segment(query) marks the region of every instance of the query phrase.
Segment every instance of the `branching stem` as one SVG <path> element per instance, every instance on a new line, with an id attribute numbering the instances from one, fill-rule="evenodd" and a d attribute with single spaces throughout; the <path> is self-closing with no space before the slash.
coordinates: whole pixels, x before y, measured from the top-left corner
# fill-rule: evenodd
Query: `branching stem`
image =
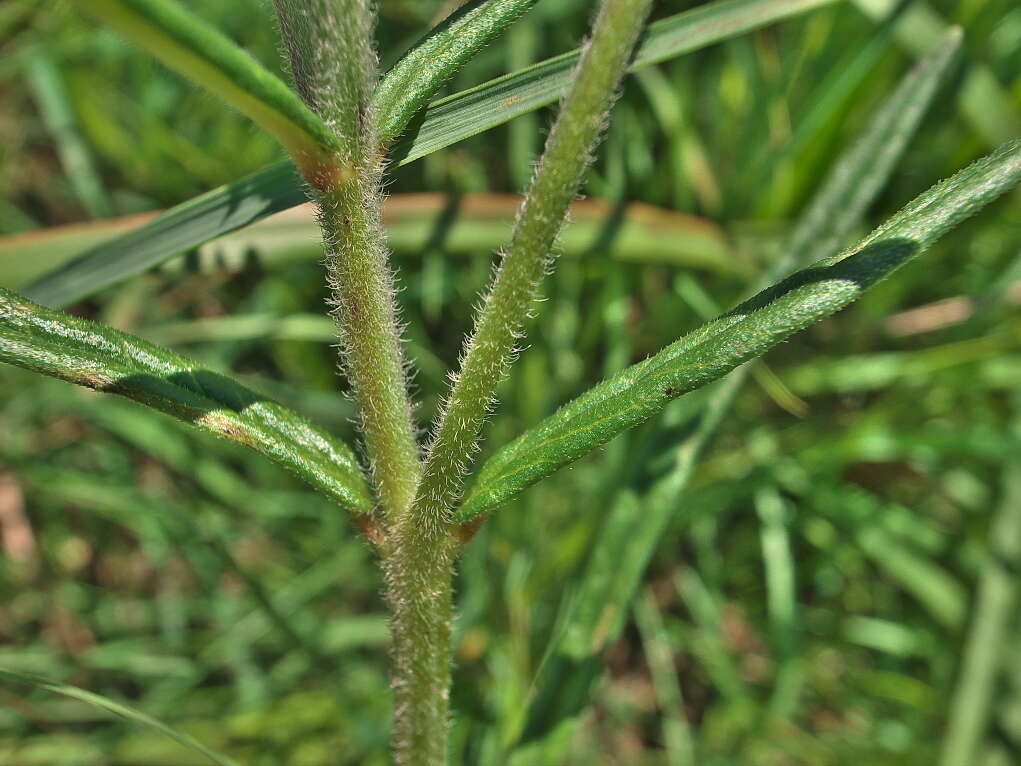
<path id="1" fill-rule="evenodd" d="M 460 375 L 454 385 L 433 441 L 425 473 L 410 511 L 398 517 L 388 544 L 391 551 L 385 560 L 388 596 L 393 612 L 395 715 L 395 754 L 397 763 L 409 766 L 441 766 L 446 760 L 449 708 L 452 569 L 460 543 L 453 527 L 452 512 L 496 387 L 520 334 L 569 206 L 574 198 L 652 0 L 605 0 L 595 22 L 592 39 L 584 52 L 515 227 L 511 242 L 480 311 L 472 338 L 467 342 Z"/>
<path id="2" fill-rule="evenodd" d="M 464 477 L 477 444 L 480 429 L 493 401 L 496 385 L 503 376 L 536 294 L 539 283 L 550 262 L 556 240 L 607 119 L 608 113 L 652 0 L 605 0 L 595 21 L 592 36 L 579 61 L 570 91 L 566 96 L 514 228 L 512 238 L 480 310 L 472 336 L 466 344 L 460 374 L 454 383 L 439 425 L 432 440 L 422 482 L 412 511 L 417 520 L 430 519 L 433 525 L 449 523 L 449 514 L 463 487 Z"/>

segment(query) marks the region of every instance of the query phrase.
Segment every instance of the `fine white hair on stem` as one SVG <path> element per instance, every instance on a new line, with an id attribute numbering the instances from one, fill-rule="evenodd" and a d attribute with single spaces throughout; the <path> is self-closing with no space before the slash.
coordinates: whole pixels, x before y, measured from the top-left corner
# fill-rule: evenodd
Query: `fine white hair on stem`
<path id="1" fill-rule="evenodd" d="M 282 38 L 288 54 L 287 61 L 298 93 L 310 108 L 319 115 L 336 134 L 349 156 L 342 158 L 351 164 L 363 164 L 375 151 L 375 118 L 369 112 L 377 77 L 377 56 L 372 42 L 375 15 L 371 4 L 363 0 L 274 0 Z"/>
<path id="2" fill-rule="evenodd" d="M 377 78 L 377 60 L 373 43 L 374 7 L 366 0 L 274 0 L 291 72 L 300 95 L 335 133 L 341 148 L 321 179 L 309 178 L 325 242 L 327 281 L 331 291 L 330 304 L 340 342 L 340 365 L 350 382 L 357 406 L 365 458 L 383 517 L 396 515 L 410 504 L 419 473 L 420 456 L 409 391 L 410 366 L 402 350 L 402 324 L 397 316 L 396 292 L 381 218 L 383 165 L 378 152 L 376 121 L 371 99 Z"/>
<path id="3" fill-rule="evenodd" d="M 619 94 L 619 85 L 652 0 L 605 0 L 594 23 L 592 38 L 584 43 L 571 85 L 547 139 L 545 151 L 535 167 L 529 190 L 517 214 L 510 244 L 498 260 L 493 280 L 477 311 L 474 330 L 466 341 L 461 359 L 461 373 L 444 402 L 438 424 L 429 443 L 421 487 L 412 511 L 449 522 L 463 487 L 465 468 L 461 456 L 472 454 L 484 422 L 492 410 L 495 388 L 505 375 L 524 332 L 524 322 L 534 313 L 539 283 L 552 271 L 558 238 L 572 201 L 578 196 L 581 181 L 607 125 L 609 112 Z"/>

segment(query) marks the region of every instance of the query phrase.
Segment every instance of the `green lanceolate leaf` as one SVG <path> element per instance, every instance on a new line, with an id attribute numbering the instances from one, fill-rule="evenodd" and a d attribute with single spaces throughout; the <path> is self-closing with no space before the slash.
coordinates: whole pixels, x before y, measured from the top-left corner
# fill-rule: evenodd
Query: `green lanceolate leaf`
<path id="1" fill-rule="evenodd" d="M 614 504 L 595 543 L 577 598 L 577 607 L 562 635 L 560 650 L 577 660 L 588 657 L 615 641 L 626 626 L 627 609 L 661 537 L 683 502 L 682 498 L 701 455 L 752 370 L 748 365 L 735 371 L 708 393 L 693 431 L 679 446 L 672 466 L 641 498 L 639 504 L 629 503 L 626 497 Z M 878 110 L 860 140 L 846 150 L 829 171 L 809 207 L 802 213 L 788 244 L 786 256 L 771 269 L 759 288 L 813 259 L 831 255 L 884 186 L 908 146 L 939 85 L 946 76 L 960 46 L 960 31 L 951 31 L 937 51 L 911 70 Z M 602 562 L 615 561 L 615 566 L 607 570 Z"/>
<path id="2" fill-rule="evenodd" d="M 307 176 L 321 171 L 321 166 L 330 164 L 339 144 L 328 126 L 283 82 L 225 36 L 193 15 L 174 0 L 73 0 L 83 10 L 109 24 L 170 67 L 205 87 L 263 127 L 284 146 Z"/>
<path id="3" fill-rule="evenodd" d="M 169 351 L 128 334 L 31 303 L 11 291 L 0 289 L 0 360 L 99 391 L 122 395 L 260 452 L 297 475 L 351 511 L 369 513 L 373 502 L 351 448 L 296 414 L 233 381 Z"/>
<path id="4" fill-rule="evenodd" d="M 142 712 L 102 696 L 77 687 L 26 674 L 0 670 L 0 680 L 35 687 L 39 689 L 83 702 L 137 724 L 150 728 L 188 748 L 200 754 L 213 763 L 223 766 L 236 766 L 235 761 L 211 750 L 193 738 Z"/>
<path id="5" fill-rule="evenodd" d="M 380 83 L 375 94 L 374 101 L 379 118 L 379 140 L 385 146 L 389 145 L 402 131 L 416 113 L 425 106 L 442 85 L 478 52 L 533 6 L 538 0 L 475 0 L 457 11 L 433 30 L 396 64 Z"/>
<path id="6" fill-rule="evenodd" d="M 724 231 L 710 220 L 640 203 L 613 205 L 601 199 L 576 200 L 558 243 L 564 257 L 583 257 L 594 255 L 628 261 L 690 267 L 725 274 L 742 273 L 747 266 L 736 254 Z M 389 246 L 395 253 L 418 257 L 432 247 L 449 255 L 475 256 L 492 252 L 504 244 L 521 199 L 518 195 L 426 193 L 388 196 L 384 202 L 383 215 Z M 322 259 L 324 252 L 312 204 L 306 204 L 201 245 L 187 258 L 169 262 L 165 268 L 210 273 L 231 273 L 243 270 L 255 261 L 266 269 L 295 261 Z M 35 276 L 66 262 L 83 242 L 102 243 L 141 224 L 138 217 L 132 216 L 0 236 L 0 285 L 20 291 Z"/>
<path id="7" fill-rule="evenodd" d="M 283 162 L 209 192 L 173 208 L 137 230 L 88 251 L 33 283 L 22 291 L 37 302 L 58 308 L 159 264 L 177 254 L 306 200 L 298 175 Z M 550 103 L 563 95 L 580 51 L 576 50 L 432 103 L 422 115 L 421 125 L 398 142 L 393 161 L 400 166 Z M 631 66 L 632 70 L 702 48 L 829 3 L 835 0 L 724 0 L 661 20 L 648 27 Z M 388 114 L 380 114 L 381 125 L 387 125 Z"/>
<path id="8" fill-rule="evenodd" d="M 926 192 L 856 246 L 832 258 L 825 259 L 763 291 L 731 311 L 686 336 L 644 362 L 635 365 L 589 391 L 497 453 L 487 462 L 459 511 L 460 521 L 469 521 L 546 476 L 656 413 L 671 399 L 709 383 L 765 351 L 801 329 L 853 302 L 868 288 L 929 247 L 941 235 L 1017 184 L 1021 177 L 1021 138 L 1009 143 Z"/>
<path id="9" fill-rule="evenodd" d="M 562 628 L 552 639 L 546 653 L 550 659 L 534 682 L 538 702 L 530 715 L 534 727 L 553 726 L 557 719 L 544 711 L 541 702 L 551 697 L 566 678 L 577 679 L 587 673 L 594 677 L 601 666 L 590 659 L 618 639 L 627 624 L 627 613 L 644 573 L 669 523 L 685 512 L 684 494 L 704 449 L 725 417 L 752 368 L 743 365 L 706 392 L 694 430 L 679 444 L 672 466 L 639 498 L 624 492 L 611 505 L 593 545 L 590 557 Z M 948 36 L 942 49 L 906 75 L 877 112 L 860 140 L 844 152 L 828 173 L 811 205 L 800 217 L 783 259 L 771 268 L 762 286 L 788 272 L 794 266 L 832 254 L 833 236 L 843 237 L 852 228 L 887 180 L 905 150 L 959 46 L 959 34 Z"/>
<path id="10" fill-rule="evenodd" d="M 103 288 L 145 271 L 178 254 L 225 233 L 236 230 L 272 214 L 299 205 L 307 200 L 293 165 L 282 161 L 231 184 L 220 187 L 170 209 L 138 228 L 95 246 L 24 287 L 21 292 L 34 301 L 50 307 L 62 307 Z"/>

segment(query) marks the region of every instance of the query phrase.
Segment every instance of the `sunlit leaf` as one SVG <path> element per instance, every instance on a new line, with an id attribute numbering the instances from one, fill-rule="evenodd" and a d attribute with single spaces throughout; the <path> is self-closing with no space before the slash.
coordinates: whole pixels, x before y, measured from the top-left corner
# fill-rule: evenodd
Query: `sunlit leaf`
<path id="1" fill-rule="evenodd" d="M 264 454 L 351 510 L 364 513 L 372 510 L 372 499 L 353 453 L 347 445 L 285 408 L 227 378 L 174 353 L 118 330 L 33 304 L 14 293 L 0 288 L 0 360 L 103 392 L 120 394 Z"/>
<path id="2" fill-rule="evenodd" d="M 291 88 L 215 28 L 203 22 L 174 0 L 73 0 L 83 10 L 109 24 L 170 67 L 205 87 L 263 127 L 285 147 L 297 164 L 310 172 L 318 165 L 330 163 L 332 155 L 338 148 L 337 139 L 327 125 L 305 105 Z"/>
<path id="3" fill-rule="evenodd" d="M 936 239 L 1021 181 L 1021 139 L 1011 142 L 924 193 L 853 248 L 800 271 L 684 337 L 651 358 L 633 366 L 587 392 L 501 450 L 485 464 L 458 514 L 463 522 L 472 519 L 657 412 L 671 399 L 715 380 L 746 361 L 759 355 L 799 330 L 855 301 L 864 291 L 928 248 Z"/>

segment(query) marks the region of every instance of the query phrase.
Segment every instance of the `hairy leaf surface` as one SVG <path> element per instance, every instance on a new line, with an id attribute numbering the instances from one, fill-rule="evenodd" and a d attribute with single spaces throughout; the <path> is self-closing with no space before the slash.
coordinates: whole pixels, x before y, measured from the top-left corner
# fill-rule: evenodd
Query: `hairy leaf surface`
<path id="1" fill-rule="evenodd" d="M 350 447 L 289 410 L 226 377 L 202 368 L 192 361 L 126 333 L 33 304 L 10 291 L 0 288 L 0 360 L 103 392 L 120 394 L 264 454 L 352 511 L 368 513 L 372 508 L 372 499 Z"/>
<path id="2" fill-rule="evenodd" d="M 941 235 L 1017 184 L 1021 177 L 1021 138 L 1009 143 L 921 195 L 855 247 L 798 272 L 686 336 L 649 359 L 632 366 L 586 393 L 497 453 L 487 462 L 458 514 L 462 521 L 469 521 L 536 482 L 654 414 L 671 399 L 709 383 L 765 351 L 804 327 L 846 306 L 874 284 L 929 247 Z"/>
<path id="3" fill-rule="evenodd" d="M 373 100 L 379 117 L 380 142 L 386 147 L 401 133 L 412 118 L 461 67 L 534 5 L 538 0 L 476 0 L 459 9 L 434 29 L 398 62 L 381 81 Z"/>

